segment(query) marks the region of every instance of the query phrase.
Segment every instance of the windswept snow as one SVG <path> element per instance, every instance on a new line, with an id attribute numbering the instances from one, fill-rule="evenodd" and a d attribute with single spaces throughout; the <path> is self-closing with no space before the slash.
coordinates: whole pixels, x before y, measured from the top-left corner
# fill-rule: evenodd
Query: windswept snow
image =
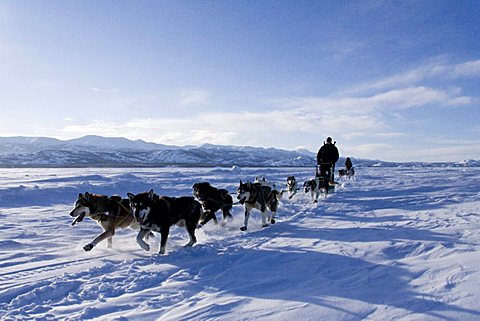
<path id="1" fill-rule="evenodd" d="M 264 176 L 280 188 L 284 186 L 287 176 L 294 175 L 300 183 L 312 176 L 313 168 L 224 168 L 94 169 L 0 169 L 0 320 L 339 320 L 480 320 L 480 174 L 477 168 L 432 168 L 424 167 L 384 167 L 356 168 L 356 180 L 340 180 L 335 192 L 315 204 L 301 191 L 291 200 L 284 196 L 277 214 L 278 224 L 262 229 L 259 211 L 252 212 L 248 232 L 241 232 L 244 208 L 237 204 L 233 210 L 234 220 L 223 227 L 212 222 L 197 231 L 198 243 L 191 248 L 183 248 L 188 238 L 183 228 L 172 227 L 166 255 L 157 255 L 159 236 L 153 241 L 152 252 L 143 251 L 136 243 L 134 230 L 119 230 L 113 240 L 114 248 L 110 249 L 102 242 L 89 253 L 81 248 L 101 231 L 96 223 L 88 219 L 72 227 L 69 212 L 79 192 L 125 195 L 154 189 L 156 193 L 171 196 L 191 195 L 193 183 L 207 180 L 214 186 L 235 192 L 239 181 Z"/>

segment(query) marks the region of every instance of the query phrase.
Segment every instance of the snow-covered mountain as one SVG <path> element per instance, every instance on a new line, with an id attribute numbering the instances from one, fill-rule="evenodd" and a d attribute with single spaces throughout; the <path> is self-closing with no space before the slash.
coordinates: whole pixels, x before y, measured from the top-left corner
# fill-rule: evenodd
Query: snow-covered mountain
<path id="1" fill-rule="evenodd" d="M 86 136 L 69 140 L 61 140 L 53 138 L 41 137 L 24 137 L 20 136 L 14 137 L 0 137 L 0 154 L 15 154 L 25 152 L 34 152 L 53 149 L 62 150 L 82 150 L 86 149 L 93 150 L 153 150 L 174 149 L 180 147 L 159 144 L 137 140 L 133 141 L 122 137 L 105 137 L 93 135 Z"/>
<path id="2" fill-rule="evenodd" d="M 313 156 L 303 153 L 272 148 L 263 148 L 236 146 L 222 146 L 207 144 L 199 146 L 174 146 L 152 143 L 139 140 L 134 141 L 119 137 L 103 137 L 91 135 L 70 140 L 62 140 L 40 137 L 0 137 L 0 167 L 34 167 L 38 166 L 53 167 L 91 167 L 95 166 L 106 167 L 133 166 L 151 167 L 160 166 L 273 166 L 313 166 L 315 162 Z"/>
<path id="3" fill-rule="evenodd" d="M 121 137 L 105 137 L 89 135 L 77 139 L 65 140 L 43 137 L 0 137 L 0 167 L 147 167 L 170 166 L 243 166 L 276 167 L 290 166 L 295 167 L 311 167 L 316 165 L 316 153 L 304 149 L 292 151 L 273 148 L 264 148 L 244 146 L 224 146 L 208 144 L 197 146 L 177 146 L 158 144 L 141 140 L 131 140 Z M 467 160 L 458 162 L 428 163 L 413 162 L 407 163 L 396 163 L 377 160 L 359 159 L 351 157 L 354 166 L 375 167 L 480 167 L 480 161 L 474 160 Z M 344 160 L 341 156 L 337 168 L 343 167 Z"/>

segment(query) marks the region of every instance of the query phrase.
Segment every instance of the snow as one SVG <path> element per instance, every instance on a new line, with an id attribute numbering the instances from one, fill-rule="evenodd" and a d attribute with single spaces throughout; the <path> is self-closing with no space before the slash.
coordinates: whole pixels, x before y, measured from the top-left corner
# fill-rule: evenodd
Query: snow
<path id="1" fill-rule="evenodd" d="M 0 167 L 7 167 L 113 167 L 161 167 L 166 165 L 177 166 L 201 167 L 207 165 L 231 166 L 240 164 L 244 166 L 261 166 L 265 167 L 278 166 L 310 166 L 315 163 L 315 153 L 308 154 L 279 149 L 242 146 L 228 146 L 205 144 L 201 146 L 172 146 L 147 142 L 139 140 L 134 141 L 121 137 L 105 137 L 89 135 L 77 139 L 61 140 L 45 137 L 0 137 Z"/>
<path id="2" fill-rule="evenodd" d="M 102 230 L 90 218 L 72 227 L 69 213 L 79 192 L 87 192 L 123 195 L 155 189 L 155 193 L 172 196 L 192 195 L 192 184 L 208 180 L 213 186 L 235 192 L 239 181 L 264 176 L 277 186 L 284 186 L 288 176 L 294 175 L 300 183 L 312 177 L 313 168 L 166 168 L 0 169 L 0 320 L 304 320 L 480 320 L 480 173 L 476 167 L 356 167 L 356 180 L 340 179 L 335 192 L 315 204 L 301 191 L 291 200 L 283 197 L 277 213 L 277 224 L 261 229 L 259 211 L 253 211 L 248 232 L 241 232 L 244 208 L 237 204 L 233 210 L 234 220 L 225 226 L 209 223 L 197 231 L 198 243 L 189 249 L 182 246 L 189 240 L 183 228 L 172 227 L 165 255 L 157 255 L 159 236 L 154 237 L 151 253 L 142 250 L 135 241 L 135 231 L 119 230 L 113 239 L 113 249 L 101 243 L 89 253 L 81 249 Z"/>

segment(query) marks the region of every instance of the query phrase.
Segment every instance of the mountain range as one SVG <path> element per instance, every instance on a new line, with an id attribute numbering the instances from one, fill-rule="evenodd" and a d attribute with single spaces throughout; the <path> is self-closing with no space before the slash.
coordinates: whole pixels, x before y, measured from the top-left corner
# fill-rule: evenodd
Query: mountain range
<path id="1" fill-rule="evenodd" d="M 104 137 L 92 135 L 69 140 L 62 140 L 45 137 L 0 137 L 0 167 L 151 167 L 174 166 L 241 166 L 264 167 L 314 167 L 316 163 L 316 154 L 307 150 L 299 150 L 291 151 L 280 149 L 243 146 L 230 146 L 206 144 L 199 146 L 177 146 L 160 144 L 138 140 L 131 140 L 121 137 Z M 397 163 L 351 158 L 355 166 L 458 166 L 473 167 L 480 166 L 480 161 L 470 160 L 453 163 Z M 342 156 L 338 163 L 343 167 L 344 160 Z"/>
<path id="2" fill-rule="evenodd" d="M 77 139 L 63 140 L 45 137 L 0 137 L 0 167 L 124 167 L 191 166 L 313 166 L 315 154 L 307 151 L 290 151 L 272 148 L 263 148 L 239 146 L 222 146 L 207 144 L 199 146 L 176 146 L 152 143 L 141 140 L 131 140 L 121 137 L 105 137 L 89 135 Z"/>

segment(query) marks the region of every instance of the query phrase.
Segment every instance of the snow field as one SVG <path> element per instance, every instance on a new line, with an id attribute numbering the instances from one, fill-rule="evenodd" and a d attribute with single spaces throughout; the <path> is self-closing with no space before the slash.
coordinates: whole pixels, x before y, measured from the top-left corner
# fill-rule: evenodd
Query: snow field
<path id="1" fill-rule="evenodd" d="M 0 319 L 6 320 L 345 320 L 480 320 L 480 267 L 479 241 L 480 175 L 477 168 L 357 168 L 356 180 L 340 179 L 335 192 L 315 204 L 301 190 L 292 200 L 282 199 L 277 215 L 278 223 L 261 229 L 260 213 L 253 210 L 247 233 L 239 230 L 243 223 L 243 206 L 235 205 L 232 213 L 235 218 L 224 227 L 211 222 L 197 231 L 198 243 L 191 248 L 183 248 L 189 237 L 182 228 L 172 227 L 165 256 L 158 255 L 159 234 L 152 242 L 152 252 L 143 251 L 136 243 L 134 230 L 119 230 L 113 240 L 114 246 L 111 250 L 101 243 L 89 253 L 81 248 L 100 232 L 101 228 L 88 218 L 72 228 L 69 213 L 79 192 L 125 195 L 153 189 L 156 193 L 172 196 L 191 195 L 194 182 L 209 181 L 213 186 L 235 192 L 239 181 L 264 176 L 282 189 L 288 176 L 293 175 L 301 182 L 314 176 L 311 168 L 233 168 L 94 169 L 0 169 Z"/>

